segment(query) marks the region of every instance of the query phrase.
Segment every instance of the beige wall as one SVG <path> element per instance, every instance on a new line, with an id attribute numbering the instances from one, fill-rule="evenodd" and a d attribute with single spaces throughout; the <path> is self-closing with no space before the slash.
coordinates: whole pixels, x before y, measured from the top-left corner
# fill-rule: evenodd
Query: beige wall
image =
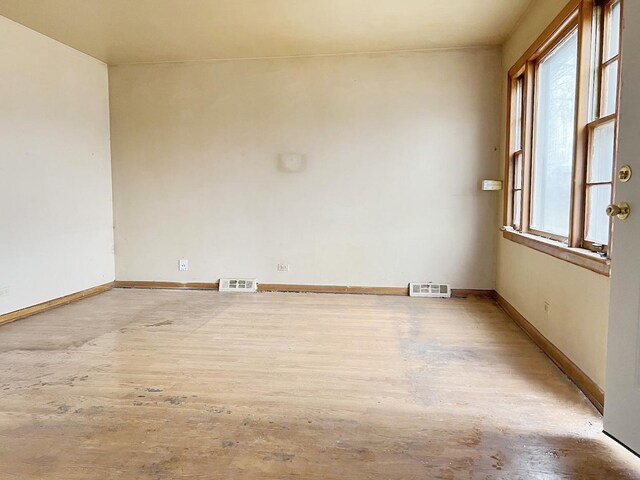
<path id="1" fill-rule="evenodd" d="M 402 286 L 411 281 L 449 282 L 458 288 L 495 288 L 495 227 L 489 219 L 496 218 L 496 193 L 480 191 L 480 179 L 499 177 L 500 53 L 493 48 L 449 51 L 123 66 L 110 67 L 117 279 L 210 282 L 226 276 L 256 276 L 260 282 L 381 286 Z M 307 156 L 305 171 L 291 174 L 278 169 L 278 156 L 289 151 Z M 190 260 L 190 272 L 178 272 L 179 258 Z M 276 272 L 277 263 L 291 264 L 291 272 Z"/>
<path id="2" fill-rule="evenodd" d="M 0 16 L 0 315 L 111 281 L 114 276 L 112 203 L 109 141 L 108 80 L 106 65 L 100 62 Z"/>
<path id="3" fill-rule="evenodd" d="M 507 300 L 544 335 L 600 386 L 604 389 L 609 298 L 609 278 L 591 272 L 587 270 L 499 237 L 498 249 L 497 291 Z M 503 51 L 503 79 L 506 83 L 508 70 L 551 22 L 567 3 L 566 1 L 550 0 L 536 0 L 505 45 Z M 545 302 L 549 303 L 549 310 L 545 312 Z M 507 124 L 503 110 L 503 125 Z M 503 141 L 506 134 L 503 127 Z"/>

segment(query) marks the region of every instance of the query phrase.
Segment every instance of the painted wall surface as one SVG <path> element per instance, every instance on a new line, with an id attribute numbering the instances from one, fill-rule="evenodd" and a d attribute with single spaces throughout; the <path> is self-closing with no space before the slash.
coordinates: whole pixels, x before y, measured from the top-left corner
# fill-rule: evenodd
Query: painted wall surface
<path id="1" fill-rule="evenodd" d="M 226 276 L 255 277 L 264 283 L 327 284 L 375 286 L 404 286 L 411 281 L 449 282 L 456 288 L 492 289 L 495 285 L 496 192 L 481 192 L 480 180 L 499 176 L 500 99 L 501 95 L 500 52 L 494 48 L 446 51 L 120 66 L 110 67 L 110 80 L 117 280 L 212 282 Z M 307 163 L 301 172 L 289 172 L 279 167 L 278 157 L 285 152 L 304 155 Z M 177 271 L 180 257 L 190 260 L 189 272 Z M 277 263 L 290 264 L 290 272 L 276 272 Z"/>
<path id="2" fill-rule="evenodd" d="M 605 380 L 607 336 L 610 282 L 608 278 L 505 239 L 500 235 L 498 247 L 497 291 L 508 301 L 550 341 L 554 344 L 603 389 Z M 503 80 L 505 93 L 508 70 L 529 47 L 564 7 L 568 2 L 553 0 L 536 0 L 503 48 Z M 503 126 L 506 125 L 506 100 L 503 100 Z M 503 146 L 506 141 L 506 128 L 503 127 Z M 545 312 L 545 302 L 550 306 Z M 500 211 L 500 224 L 503 215 Z"/>
<path id="3" fill-rule="evenodd" d="M 0 315 L 114 280 L 113 230 L 108 98 L 108 74 L 106 65 L 74 50 L 0 16 Z"/>

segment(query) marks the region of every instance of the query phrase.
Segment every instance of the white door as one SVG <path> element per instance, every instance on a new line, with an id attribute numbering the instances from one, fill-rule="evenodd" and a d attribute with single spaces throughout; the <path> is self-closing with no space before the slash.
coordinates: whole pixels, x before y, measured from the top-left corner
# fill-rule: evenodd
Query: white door
<path id="1" fill-rule="evenodd" d="M 610 315 L 609 320 L 607 373 L 605 396 L 604 428 L 607 433 L 635 452 L 640 454 L 640 0 L 625 1 L 624 7 L 623 58 L 619 132 L 618 168 L 626 164 L 632 167 L 633 175 L 627 183 L 616 182 L 616 203 L 627 202 L 631 207 L 631 215 L 625 220 L 614 219 Z"/>

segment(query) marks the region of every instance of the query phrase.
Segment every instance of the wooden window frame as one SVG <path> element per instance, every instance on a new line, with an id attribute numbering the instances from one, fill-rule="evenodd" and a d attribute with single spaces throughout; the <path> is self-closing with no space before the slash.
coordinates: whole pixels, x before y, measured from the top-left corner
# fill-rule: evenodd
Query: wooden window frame
<path id="1" fill-rule="evenodd" d="M 522 73 L 513 80 L 513 88 L 511 92 L 511 103 L 516 105 L 516 110 L 518 113 L 514 118 L 511 127 L 513 132 L 519 132 L 513 136 L 513 142 L 510 150 L 514 151 L 509 155 L 508 162 L 511 162 L 509 183 L 510 187 L 510 207 L 513 209 L 509 216 L 511 227 L 517 231 L 522 231 L 524 191 L 525 171 L 524 147 L 525 141 L 525 131 L 524 119 L 527 110 L 525 100 L 526 90 L 525 75 Z M 520 205 L 519 220 L 515 222 L 515 200 L 516 196 L 520 196 Z M 519 188 L 515 180 L 519 175 Z M 517 126 L 518 120 L 520 121 L 520 127 Z M 517 172 L 516 166 L 519 166 L 519 172 Z"/>
<path id="2" fill-rule="evenodd" d="M 564 260 L 603 275 L 610 275 L 610 246 L 601 247 L 585 240 L 587 209 L 587 170 L 589 166 L 592 133 L 594 128 L 609 121 L 615 121 L 615 148 L 617 152 L 617 121 L 619 106 L 622 39 L 619 54 L 603 63 L 606 26 L 611 6 L 619 1 L 622 8 L 624 0 L 571 0 L 564 9 L 509 71 L 507 82 L 508 101 L 507 116 L 507 143 L 506 147 L 503 234 L 505 238 Z M 576 28 L 578 33 L 578 64 L 574 153 L 569 236 L 564 237 L 531 229 L 532 165 L 534 154 L 533 133 L 535 129 L 536 70 L 539 63 L 548 54 Z M 615 113 L 603 118 L 597 118 L 601 108 L 604 66 L 618 60 L 618 95 Z M 518 150 L 513 133 L 517 131 L 516 105 L 518 82 L 523 85 L 521 126 L 522 139 Z M 516 159 L 517 155 L 522 155 L 522 190 L 514 188 Z M 519 225 L 514 224 L 514 197 L 520 190 L 522 195 Z M 594 14 L 599 7 L 603 13 L 594 21 Z M 599 69 L 594 82 L 594 65 Z M 612 197 L 615 185 L 612 181 Z M 594 108 L 594 102 L 597 97 L 598 103 Z"/>
<path id="3" fill-rule="evenodd" d="M 531 110 L 533 114 L 533 119 L 531 124 L 532 136 L 532 141 L 530 146 L 531 158 L 529 164 L 530 170 L 525 173 L 531 177 L 530 188 L 527 194 L 530 198 L 528 215 L 529 219 L 529 227 L 526 231 L 534 235 L 555 241 L 561 243 L 569 243 L 570 234 L 566 236 L 556 234 L 542 230 L 535 229 L 531 226 L 533 222 L 533 195 L 535 182 L 534 167 L 536 152 L 533 135 L 536 130 L 537 118 L 536 92 L 538 88 L 538 70 L 542 62 L 561 44 L 571 35 L 575 32 L 580 33 L 578 17 L 573 16 L 559 29 L 555 35 L 532 56 L 528 61 L 532 67 L 532 72 L 531 74 L 533 90 L 531 97 L 532 99 L 531 103 L 527 104 L 526 108 Z M 574 147 L 578 133 L 576 128 L 574 128 Z M 577 68 L 579 69 L 580 57 L 579 46 L 577 55 L 578 59 L 578 64 Z M 579 81 L 575 88 L 578 95 Z M 572 176 L 575 169 L 575 163 L 572 169 Z"/>
<path id="4" fill-rule="evenodd" d="M 599 35 L 592 44 L 592 51 L 594 46 L 597 50 L 592 69 L 593 90 L 591 94 L 591 109 L 589 121 L 586 126 L 587 130 L 587 154 L 585 160 L 585 172 L 589 171 L 591 156 L 591 150 L 593 146 L 592 137 L 596 128 L 610 122 L 614 122 L 614 143 L 613 162 L 610 182 L 589 182 L 587 173 L 585 177 L 583 216 L 582 247 L 595 252 L 603 252 L 610 256 L 611 248 L 611 241 L 613 230 L 613 218 L 609 218 L 609 244 L 605 245 L 596 244 L 586 239 L 588 226 L 587 222 L 589 208 L 587 190 L 591 185 L 611 185 L 611 204 L 615 196 L 615 178 L 617 159 L 617 144 L 620 96 L 622 44 L 622 24 L 619 30 L 619 44 L 618 53 L 605 60 L 605 50 L 610 32 L 607 27 L 612 8 L 618 2 L 623 9 L 623 0 L 603 0 L 599 6 L 593 8 L 600 8 L 598 19 Z M 615 62 L 618 62 L 617 78 L 616 107 L 613 113 L 601 117 L 604 108 L 605 68 Z"/>

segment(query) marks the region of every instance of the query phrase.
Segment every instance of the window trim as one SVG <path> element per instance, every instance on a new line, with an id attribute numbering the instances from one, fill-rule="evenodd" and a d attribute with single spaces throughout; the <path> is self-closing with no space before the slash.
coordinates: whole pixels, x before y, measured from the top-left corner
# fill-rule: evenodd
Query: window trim
<path id="1" fill-rule="evenodd" d="M 603 258 L 596 254 L 588 250 L 580 248 L 574 248 L 546 238 L 526 233 L 518 232 L 509 227 L 503 227 L 503 238 L 570 263 L 589 270 L 595 273 L 606 276 L 610 276 L 611 263 L 608 258 Z"/>
<path id="2" fill-rule="evenodd" d="M 585 240 L 586 230 L 586 217 L 587 169 L 589 164 L 590 136 L 594 122 L 590 119 L 593 94 L 591 78 L 593 56 L 592 49 L 595 39 L 599 44 L 599 55 L 604 56 L 604 38 L 597 39 L 593 36 L 595 0 L 571 0 L 560 13 L 508 72 L 507 85 L 507 131 L 505 165 L 505 180 L 503 223 L 503 237 L 510 240 L 556 257 L 603 275 L 610 275 L 610 260 L 599 253 L 597 248 Z M 532 173 L 534 117 L 536 70 L 538 63 L 576 27 L 578 28 L 578 73 L 574 154 L 569 238 L 530 229 Z M 515 158 L 522 150 L 522 193 L 520 226 L 513 225 Z M 523 92 L 522 139 L 521 150 L 515 151 L 515 103 L 518 79 L 523 79 Z M 605 25 L 608 9 L 617 0 L 605 0 L 601 3 L 603 13 L 601 23 Z M 618 116 L 620 91 L 618 87 L 618 107 L 615 113 L 602 119 L 602 123 Z M 620 42 L 620 53 L 608 61 L 620 60 L 622 47 Z M 598 79 L 604 75 L 603 68 L 598 69 Z M 603 63 L 600 58 L 594 58 L 599 68 Z M 601 85 L 594 85 L 597 93 L 601 92 Z M 618 71 L 618 83 L 620 77 L 621 67 Z M 601 102 L 601 95 L 596 99 Z"/>

